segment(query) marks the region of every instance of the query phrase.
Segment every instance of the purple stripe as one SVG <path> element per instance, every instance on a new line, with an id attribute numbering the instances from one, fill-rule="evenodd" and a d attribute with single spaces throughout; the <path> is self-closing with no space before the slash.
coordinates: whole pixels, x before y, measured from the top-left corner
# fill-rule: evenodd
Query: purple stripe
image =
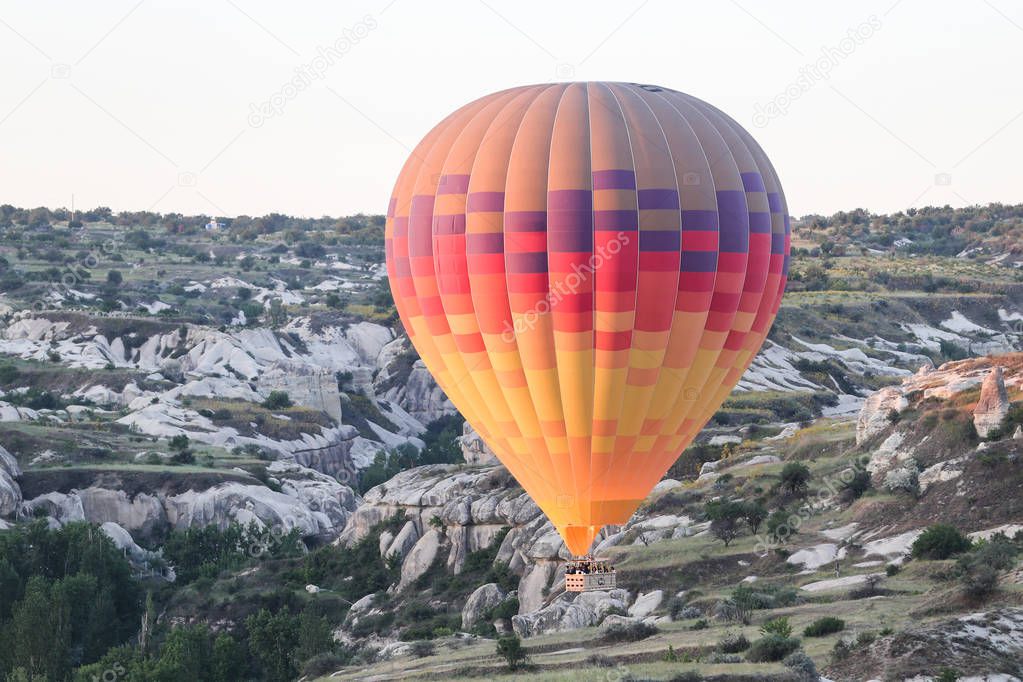
<path id="1" fill-rule="evenodd" d="M 608 170 L 600 170 L 592 172 L 592 185 L 593 190 L 636 189 L 636 180 L 634 171 L 625 169 L 612 169 Z"/>
<path id="2" fill-rule="evenodd" d="M 504 214 L 504 230 L 510 232 L 530 232 L 545 231 L 547 227 L 547 211 L 509 211 Z"/>
<path id="3" fill-rule="evenodd" d="M 716 192 L 720 217 L 719 251 L 723 252 L 738 253 L 748 253 L 749 220 L 744 192 L 733 190 L 723 190 Z"/>
<path id="4" fill-rule="evenodd" d="M 750 233 L 771 233 L 771 217 L 769 212 L 750 212 L 749 215 Z"/>
<path id="5" fill-rule="evenodd" d="M 786 255 L 784 259 L 784 262 L 783 266 L 782 271 L 784 275 L 788 275 L 787 274 L 789 270 L 790 259 L 790 255 Z"/>
<path id="6" fill-rule="evenodd" d="M 410 262 L 406 259 L 395 259 L 395 269 L 397 277 L 411 277 L 411 269 Z"/>
<path id="7" fill-rule="evenodd" d="M 595 230 L 626 231 L 634 231 L 638 230 L 638 215 L 635 210 L 623 209 L 605 209 L 593 211 L 593 224 Z"/>
<path id="8" fill-rule="evenodd" d="M 655 189 L 642 189 L 638 191 L 638 205 L 641 210 L 667 210 L 671 209 L 676 210 L 680 209 L 679 192 L 675 189 L 666 189 L 657 188 Z"/>
<path id="9" fill-rule="evenodd" d="M 757 172 L 749 172 L 740 174 L 745 192 L 765 192 L 766 188 L 761 174 Z"/>
<path id="10" fill-rule="evenodd" d="M 528 253 L 506 253 L 506 271 L 511 274 L 516 274 L 539 273 L 547 271 L 547 252 L 530 252 Z"/>
<path id="11" fill-rule="evenodd" d="M 770 192 L 767 194 L 768 198 L 769 210 L 776 213 L 783 210 L 780 192 Z"/>
<path id="12" fill-rule="evenodd" d="M 474 254 L 500 253 L 504 250 L 504 233 L 478 233 L 476 234 L 468 234 L 466 238 L 466 249 L 467 253 Z"/>
<path id="13" fill-rule="evenodd" d="M 676 251 L 680 250 L 681 234 L 678 230 L 643 230 L 639 232 L 640 244 L 640 250 L 650 252 L 665 252 Z"/>
<path id="14" fill-rule="evenodd" d="M 398 216 L 393 219 L 394 229 L 393 238 L 407 237 L 409 218 L 406 216 Z"/>
<path id="15" fill-rule="evenodd" d="M 497 191 L 481 191 L 468 194 L 467 201 L 467 212 L 490 212 L 503 211 L 505 193 Z"/>
<path id="16" fill-rule="evenodd" d="M 452 174 L 440 176 L 437 192 L 438 195 L 451 194 L 463 194 L 467 192 L 470 176 L 467 174 Z"/>
<path id="17" fill-rule="evenodd" d="M 682 210 L 682 230 L 685 231 L 695 230 L 700 231 L 719 231 L 719 219 L 718 212 L 713 210 Z"/>
<path id="18" fill-rule="evenodd" d="M 548 211 L 561 211 L 568 210 L 581 211 L 583 210 L 588 211 L 592 210 L 592 194 L 591 190 L 570 189 L 565 190 L 556 190 L 548 191 L 547 197 Z"/>
<path id="19" fill-rule="evenodd" d="M 773 233 L 771 243 L 771 254 L 780 254 L 784 253 L 785 234 L 781 233 Z"/>
<path id="20" fill-rule="evenodd" d="M 464 234 L 466 229 L 466 221 L 465 214 L 454 214 L 450 215 L 435 215 L 433 225 L 433 235 L 445 235 Z"/>
<path id="21" fill-rule="evenodd" d="M 555 210 L 550 212 L 547 219 L 548 231 L 567 231 L 592 232 L 593 213 L 588 210 Z"/>
<path id="22" fill-rule="evenodd" d="M 415 216 L 432 215 L 435 197 L 432 195 L 413 195 L 410 205 L 410 216 Z"/>
<path id="23" fill-rule="evenodd" d="M 397 197 L 392 197 L 389 202 L 386 217 L 391 218 L 394 216 L 396 206 L 397 206 Z"/>
<path id="24" fill-rule="evenodd" d="M 713 251 L 691 251 L 682 253 L 681 260 L 680 271 L 685 272 L 714 272 L 717 268 L 717 252 Z"/>
<path id="25" fill-rule="evenodd" d="M 548 234 L 548 251 L 552 253 L 575 253 L 580 252 L 587 253 L 591 253 L 593 249 L 593 233 L 590 231 L 573 231 L 550 231 Z"/>

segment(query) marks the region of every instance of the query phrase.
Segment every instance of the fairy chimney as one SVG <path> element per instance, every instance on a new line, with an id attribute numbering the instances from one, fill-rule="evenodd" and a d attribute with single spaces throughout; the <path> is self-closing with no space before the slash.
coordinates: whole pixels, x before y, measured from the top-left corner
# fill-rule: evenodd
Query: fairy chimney
<path id="1" fill-rule="evenodd" d="M 1008 397 L 1004 382 L 1001 366 L 995 366 L 988 374 L 983 381 L 979 399 L 974 412 L 974 425 L 979 436 L 984 439 L 1001 426 L 1009 409 Z"/>

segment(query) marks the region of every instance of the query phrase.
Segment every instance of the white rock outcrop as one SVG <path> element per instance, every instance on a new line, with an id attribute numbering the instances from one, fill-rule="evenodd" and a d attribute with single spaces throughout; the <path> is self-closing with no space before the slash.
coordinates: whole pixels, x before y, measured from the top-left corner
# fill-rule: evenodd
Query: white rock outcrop
<path id="1" fill-rule="evenodd" d="M 986 438 L 1002 426 L 1004 420 L 1009 410 L 1009 402 L 1001 366 L 994 366 L 983 380 L 978 401 L 973 413 L 973 422 L 978 435 L 982 438 Z"/>
<path id="2" fill-rule="evenodd" d="M 22 492 L 19 485 L 15 479 L 20 477 L 22 473 L 17 461 L 6 449 L 0 446 L 0 517 L 15 515 L 21 506 L 22 498 Z"/>
<path id="3" fill-rule="evenodd" d="M 461 611 L 462 623 L 462 628 L 467 630 L 483 619 L 486 613 L 503 602 L 507 595 L 496 583 L 487 583 L 479 587 L 468 597 Z"/>

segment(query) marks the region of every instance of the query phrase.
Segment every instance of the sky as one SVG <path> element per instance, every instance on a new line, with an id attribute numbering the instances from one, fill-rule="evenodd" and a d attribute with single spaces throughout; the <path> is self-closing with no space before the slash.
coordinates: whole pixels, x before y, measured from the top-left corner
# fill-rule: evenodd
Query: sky
<path id="1" fill-rule="evenodd" d="M 1017 159 L 1023 146 L 1023 5 L 1012 0 L 817 2 L 631 0 L 578 2 L 471 0 L 403 0 L 281 3 L 258 0 L 140 0 L 0 2 L 0 58 L 5 66 L 0 89 L 0 202 L 26 207 L 90 207 L 226 216 L 279 212 L 308 217 L 384 212 L 393 183 L 411 149 L 442 117 L 473 99 L 514 85 L 575 80 L 612 80 L 655 84 L 686 92 L 721 108 L 750 131 L 774 161 L 794 215 L 863 208 L 882 213 L 923 206 L 1023 202 L 1023 171 Z"/>

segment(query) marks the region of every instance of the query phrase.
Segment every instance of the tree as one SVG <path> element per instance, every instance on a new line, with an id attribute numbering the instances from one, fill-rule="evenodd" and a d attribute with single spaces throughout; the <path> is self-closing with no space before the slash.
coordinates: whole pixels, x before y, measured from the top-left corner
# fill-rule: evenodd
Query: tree
<path id="1" fill-rule="evenodd" d="M 267 409 L 273 410 L 284 409 L 292 407 L 293 403 L 288 393 L 284 391 L 279 391 L 275 390 L 270 392 L 267 398 L 263 401 L 262 406 Z"/>
<path id="2" fill-rule="evenodd" d="M 802 497 L 806 494 L 809 480 L 811 475 L 809 469 L 803 464 L 796 462 L 789 462 L 783 468 L 781 474 L 781 486 L 792 494 Z"/>
<path id="3" fill-rule="evenodd" d="M 179 434 L 174 436 L 169 440 L 168 445 L 171 449 L 179 451 L 186 450 L 189 446 L 189 439 L 187 435 L 183 434 Z"/>
<path id="4" fill-rule="evenodd" d="M 971 544 L 970 540 L 954 527 L 948 524 L 935 524 L 926 529 L 913 543 L 911 550 L 912 558 L 923 559 L 943 560 L 966 551 L 970 548 Z"/>
<path id="5" fill-rule="evenodd" d="M 287 322 L 287 311 L 281 299 L 279 298 L 275 298 L 271 300 L 269 310 L 269 318 L 272 326 L 277 327 L 281 326 Z"/>
<path id="6" fill-rule="evenodd" d="M 515 635 L 509 635 L 498 638 L 496 645 L 496 653 L 505 660 L 510 670 L 514 671 L 519 669 L 527 663 L 528 657 L 519 637 Z"/>
<path id="7" fill-rule="evenodd" d="M 246 626 L 249 632 L 249 650 L 251 655 L 259 664 L 263 673 L 263 679 L 283 682 L 292 679 L 297 671 L 294 661 L 293 653 L 298 643 L 298 632 L 297 619 L 283 609 L 273 613 L 266 609 L 262 609 L 246 619 Z"/>
<path id="8" fill-rule="evenodd" d="M 764 505 L 758 500 L 756 501 L 750 501 L 743 504 L 742 511 L 743 518 L 753 534 L 757 533 L 759 528 L 768 515 L 768 511 Z"/>
<path id="9" fill-rule="evenodd" d="M 744 508 L 742 504 L 730 501 L 712 501 L 705 506 L 705 513 L 711 521 L 710 529 L 715 538 L 722 541 L 727 547 L 732 540 L 740 534 L 740 525 L 744 512 Z"/>
<path id="10" fill-rule="evenodd" d="M 121 272 L 117 270 L 109 270 L 106 279 L 108 283 L 115 286 L 120 285 L 123 281 L 123 276 Z"/>
<path id="11" fill-rule="evenodd" d="M 798 533 L 798 529 L 795 524 L 790 523 L 790 514 L 783 509 L 778 509 L 771 514 L 766 521 L 768 534 L 777 542 L 782 543 L 786 542 L 790 536 Z"/>

